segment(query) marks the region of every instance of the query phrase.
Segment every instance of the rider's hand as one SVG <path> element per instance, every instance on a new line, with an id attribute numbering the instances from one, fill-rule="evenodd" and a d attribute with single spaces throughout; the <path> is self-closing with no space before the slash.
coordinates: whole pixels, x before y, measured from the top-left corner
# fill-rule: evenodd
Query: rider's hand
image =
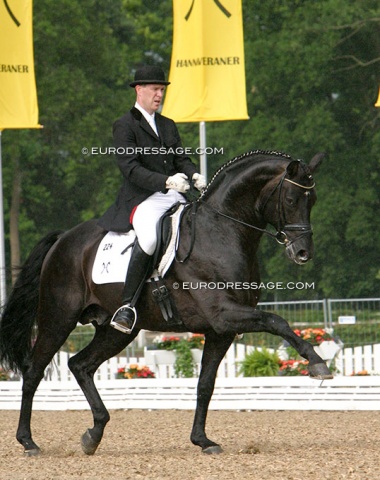
<path id="1" fill-rule="evenodd" d="M 181 193 L 183 193 L 187 192 L 190 188 L 189 182 L 187 181 L 188 177 L 183 173 L 176 173 L 175 175 L 168 177 L 167 181 L 166 182 L 166 186 L 168 189 L 172 189 L 177 191 Z"/>
<path id="2" fill-rule="evenodd" d="M 192 179 L 194 182 L 194 187 L 200 191 L 204 189 L 206 186 L 206 181 L 204 176 L 198 173 L 194 173 L 193 177 L 192 175 Z"/>

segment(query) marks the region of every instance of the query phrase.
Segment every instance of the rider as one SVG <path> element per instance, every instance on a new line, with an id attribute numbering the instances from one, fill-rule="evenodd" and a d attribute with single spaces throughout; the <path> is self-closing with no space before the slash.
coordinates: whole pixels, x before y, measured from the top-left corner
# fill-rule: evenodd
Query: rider
<path id="1" fill-rule="evenodd" d="M 126 232 L 134 228 L 137 239 L 133 248 L 122 298 L 122 306 L 116 311 L 111 320 L 111 326 L 125 333 L 130 333 L 136 320 L 136 310 L 129 304 L 136 301 L 140 290 L 150 272 L 152 256 L 156 247 L 156 227 L 161 216 L 175 203 L 185 201 L 184 193 L 190 188 L 189 179 L 199 191 L 205 187 L 205 178 L 196 171 L 196 167 L 184 152 L 178 130 L 174 121 L 157 113 L 162 101 L 165 88 L 170 82 L 165 81 L 165 74 L 160 67 L 146 65 L 136 71 L 134 80 L 130 85 L 136 91 L 136 102 L 133 108 L 113 124 L 113 134 L 117 155 L 118 165 L 123 176 L 123 182 L 116 201 L 99 220 L 99 225 L 108 231 Z"/>

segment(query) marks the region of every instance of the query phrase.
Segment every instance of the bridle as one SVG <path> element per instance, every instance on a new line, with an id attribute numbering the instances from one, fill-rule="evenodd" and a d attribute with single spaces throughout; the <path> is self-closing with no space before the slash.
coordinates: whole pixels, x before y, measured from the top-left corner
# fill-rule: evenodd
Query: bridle
<path id="1" fill-rule="evenodd" d="M 283 210 L 283 206 L 282 191 L 284 182 L 286 181 L 303 189 L 308 190 L 312 190 L 315 186 L 315 182 L 310 186 L 305 186 L 285 177 L 287 173 L 286 170 L 268 196 L 260 210 L 264 212 L 266 206 L 271 197 L 279 190 L 278 205 L 279 219 L 276 234 L 270 231 L 245 222 L 222 212 L 209 205 L 205 204 L 219 215 L 230 220 L 249 228 L 251 228 L 266 234 L 275 239 L 278 243 L 286 245 L 287 247 L 304 236 L 312 233 L 312 228 L 310 223 L 297 223 L 287 224 Z M 291 240 L 288 237 L 286 232 L 296 232 L 294 231 L 302 232 L 295 239 Z"/>
<path id="2" fill-rule="evenodd" d="M 286 170 L 268 196 L 261 209 L 263 213 L 268 202 L 278 189 L 279 191 L 278 203 L 279 221 L 277 227 L 277 231 L 274 233 L 270 231 L 245 222 L 241 220 L 226 214 L 206 203 L 202 202 L 203 205 L 212 210 L 217 214 L 236 223 L 263 233 L 275 239 L 279 244 L 283 244 L 287 247 L 304 236 L 312 233 L 312 228 L 310 223 L 296 223 L 290 224 L 286 223 L 285 216 L 283 212 L 282 189 L 285 181 L 305 190 L 312 190 L 315 186 L 315 182 L 310 186 L 306 186 L 286 178 Z M 184 263 L 191 255 L 195 241 L 195 221 L 198 208 L 201 202 L 201 198 L 198 199 L 186 205 L 191 208 L 191 238 L 189 250 L 183 259 L 179 259 L 177 254 L 180 238 L 180 228 L 178 228 L 175 251 L 176 251 L 175 257 L 177 262 Z M 292 240 L 288 238 L 286 231 L 291 232 L 302 232 L 297 237 Z M 183 216 L 187 208 L 182 211 L 180 221 L 180 225 Z"/>

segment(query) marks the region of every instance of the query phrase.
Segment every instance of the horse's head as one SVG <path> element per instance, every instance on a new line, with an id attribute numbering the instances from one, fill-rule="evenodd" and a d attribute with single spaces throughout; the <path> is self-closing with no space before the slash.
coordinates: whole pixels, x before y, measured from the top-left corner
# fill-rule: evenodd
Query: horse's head
<path id="1" fill-rule="evenodd" d="M 220 167 L 198 200 L 204 202 L 220 216 L 227 218 L 235 223 L 235 228 L 241 228 L 248 245 L 252 246 L 252 238 L 245 232 L 255 232 L 256 237 L 265 233 L 275 238 L 286 246 L 286 252 L 290 259 L 299 264 L 305 263 L 313 257 L 312 229 L 310 223 L 310 211 L 316 200 L 313 175 L 324 156 L 323 152 L 315 155 L 308 165 L 301 161 L 295 161 L 288 155 L 277 152 L 256 150 L 236 157 Z M 264 227 L 269 223 L 276 228 L 277 233 L 273 234 Z"/>
<path id="2" fill-rule="evenodd" d="M 265 217 L 278 231 L 278 240 L 285 245 L 287 254 L 289 258 L 298 264 L 304 264 L 312 258 L 314 249 L 312 237 L 312 230 L 310 222 L 310 215 L 312 207 L 316 200 L 315 186 L 313 175 L 325 154 L 320 153 L 314 156 L 309 165 L 307 165 L 300 161 L 292 161 L 287 165 L 286 169 L 281 175 L 280 179 L 277 179 L 269 185 L 271 195 L 267 198 L 265 212 Z"/>

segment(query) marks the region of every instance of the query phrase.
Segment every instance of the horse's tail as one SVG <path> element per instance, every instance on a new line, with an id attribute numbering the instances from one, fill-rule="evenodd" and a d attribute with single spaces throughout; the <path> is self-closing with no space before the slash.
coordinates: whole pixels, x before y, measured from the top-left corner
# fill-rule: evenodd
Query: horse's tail
<path id="1" fill-rule="evenodd" d="M 22 373 L 26 368 L 32 351 L 33 329 L 35 323 L 39 300 L 39 285 L 42 266 L 45 257 L 62 232 L 55 231 L 50 233 L 39 241 L 22 267 L 14 286 L 3 308 L 0 325 L 0 363 L 4 368 L 9 369 L 15 372 Z"/>

